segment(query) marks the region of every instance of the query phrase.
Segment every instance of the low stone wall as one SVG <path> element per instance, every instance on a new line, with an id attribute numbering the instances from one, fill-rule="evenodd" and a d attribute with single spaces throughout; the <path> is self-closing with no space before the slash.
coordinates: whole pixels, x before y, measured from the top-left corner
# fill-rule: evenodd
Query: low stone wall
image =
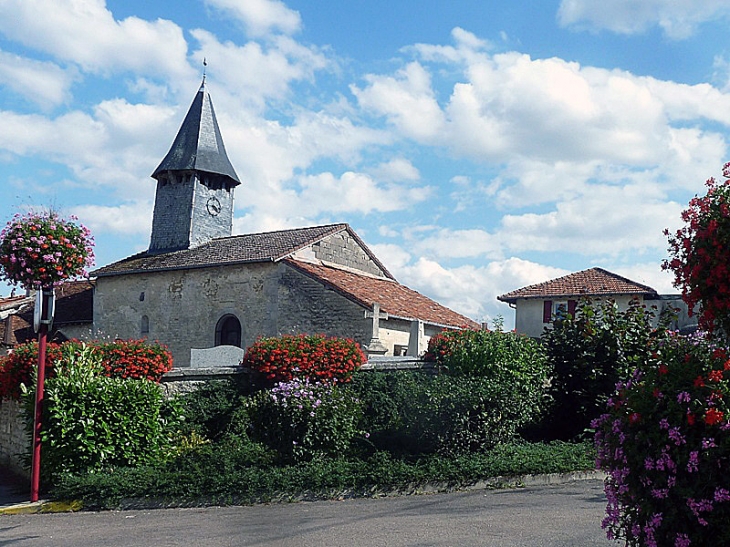
<path id="1" fill-rule="evenodd" d="M 248 379 L 249 375 L 248 371 L 238 366 L 222 367 L 198 368 L 184 368 L 174 369 L 163 375 L 160 384 L 166 397 L 171 397 L 175 395 L 189 392 L 194 390 L 200 385 L 208 381 L 221 380 L 235 380 L 248 384 Z"/>
<path id="2" fill-rule="evenodd" d="M 29 435 L 25 430 L 25 424 L 21 404 L 13 399 L 1 399 L 0 404 L 0 466 L 14 473 L 28 477 L 30 472 L 24 468 L 21 462 L 22 454 L 29 452 L 31 440 Z"/>
<path id="3" fill-rule="evenodd" d="M 161 382 L 161 386 L 166 396 L 171 397 L 175 395 L 192 391 L 206 381 L 225 380 L 235 380 L 245 386 L 251 385 L 250 371 L 239 366 L 216 366 L 218 367 L 198 368 L 187 367 L 175 369 L 163 375 Z M 407 370 L 422 371 L 428 373 L 437 373 L 436 369 L 432 363 L 428 363 L 416 357 L 400 356 L 383 356 L 379 357 L 372 357 L 360 368 L 364 371 L 390 371 Z"/>
<path id="4" fill-rule="evenodd" d="M 21 461 L 21 455 L 30 451 L 30 436 L 26 433 L 21 403 L 10 399 L 3 399 L 0 403 L 0 467 L 28 477 L 28 471 L 23 468 Z M 248 371 L 238 366 L 230 367 L 190 368 L 174 369 L 163 376 L 160 385 L 166 397 L 192 391 L 205 382 L 213 380 L 236 380 L 244 385 L 250 385 L 250 376 Z M 390 371 L 407 370 L 422 371 L 426 373 L 435 373 L 436 371 L 432 364 L 413 357 L 378 357 L 370 359 L 362 368 L 363 371 Z"/>

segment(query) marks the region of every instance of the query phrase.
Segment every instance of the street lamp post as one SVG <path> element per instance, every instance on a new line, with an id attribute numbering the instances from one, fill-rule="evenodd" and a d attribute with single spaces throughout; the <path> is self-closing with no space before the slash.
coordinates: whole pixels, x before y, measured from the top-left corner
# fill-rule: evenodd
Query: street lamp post
<path id="1" fill-rule="evenodd" d="M 38 365 L 33 435 L 31 475 L 31 485 L 30 502 L 37 502 L 39 498 L 41 450 L 41 436 L 46 356 L 46 351 L 48 332 L 53 320 L 55 304 L 55 293 L 53 288 L 43 288 L 37 292 L 34 314 L 34 328 L 38 334 Z"/>

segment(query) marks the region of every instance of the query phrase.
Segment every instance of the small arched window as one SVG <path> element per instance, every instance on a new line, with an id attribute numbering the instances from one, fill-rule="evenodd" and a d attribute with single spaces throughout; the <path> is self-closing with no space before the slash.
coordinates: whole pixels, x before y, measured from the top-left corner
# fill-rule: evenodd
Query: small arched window
<path id="1" fill-rule="evenodd" d="M 215 345 L 230 345 L 238 347 L 241 347 L 241 324 L 237 317 L 229 314 L 222 317 L 217 323 L 216 328 Z"/>
<path id="2" fill-rule="evenodd" d="M 142 336 L 145 336 L 149 334 L 149 319 L 147 315 L 143 315 L 141 318 L 140 325 L 140 332 Z"/>

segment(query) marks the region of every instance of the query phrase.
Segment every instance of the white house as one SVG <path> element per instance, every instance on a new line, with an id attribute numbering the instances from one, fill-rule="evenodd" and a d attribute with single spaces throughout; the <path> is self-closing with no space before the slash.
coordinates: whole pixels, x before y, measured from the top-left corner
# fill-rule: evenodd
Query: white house
<path id="1" fill-rule="evenodd" d="M 692 324 L 693 320 L 689 316 L 686 306 L 679 295 L 660 295 L 653 288 L 636 282 L 601 268 L 592 268 L 554 279 L 524 287 L 499 296 L 498 300 L 508 303 L 515 311 L 515 331 L 535 338 L 540 337 L 546 327 L 549 328 L 554 319 L 566 313 L 573 315 L 578 302 L 583 298 L 589 298 L 594 301 L 613 300 L 621 311 L 627 309 L 631 300 L 636 299 L 650 307 L 654 307 L 654 312 L 657 316 L 664 310 L 670 307 L 676 311 L 677 319 L 672 327 L 680 329 Z"/>

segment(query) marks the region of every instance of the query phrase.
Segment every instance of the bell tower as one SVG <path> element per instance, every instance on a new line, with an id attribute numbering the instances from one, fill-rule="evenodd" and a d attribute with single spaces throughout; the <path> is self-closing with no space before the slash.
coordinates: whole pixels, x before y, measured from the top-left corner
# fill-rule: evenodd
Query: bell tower
<path id="1" fill-rule="evenodd" d="M 226 153 L 212 104 L 204 80 L 188 111 L 173 143 L 168 153 L 151 176 L 157 180 L 157 184 L 149 253 L 162 253 L 191 248 L 218 237 L 230 236 L 232 232 L 234 188 L 241 183 Z"/>

